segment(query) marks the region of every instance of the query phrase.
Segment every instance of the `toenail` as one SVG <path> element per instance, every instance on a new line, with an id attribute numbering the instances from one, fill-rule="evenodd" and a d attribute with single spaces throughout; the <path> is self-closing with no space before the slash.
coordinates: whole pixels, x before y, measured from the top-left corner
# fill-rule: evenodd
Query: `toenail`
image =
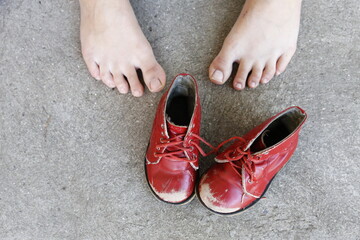
<path id="1" fill-rule="evenodd" d="M 251 82 L 250 85 L 252 87 L 256 87 L 257 85 L 257 83 L 255 82 Z"/>
<path id="2" fill-rule="evenodd" d="M 282 73 L 280 71 L 276 71 L 276 76 L 280 75 Z"/>
<path id="3" fill-rule="evenodd" d="M 269 80 L 270 79 L 264 78 L 263 81 L 263 83 L 267 83 Z"/>
<path id="4" fill-rule="evenodd" d="M 127 88 L 123 86 L 124 87 L 120 87 L 119 90 L 119 92 L 123 94 L 127 93 Z"/>
<path id="5" fill-rule="evenodd" d="M 211 78 L 215 81 L 221 83 L 223 82 L 223 73 L 221 71 L 217 70 L 215 70 L 214 73 L 213 73 Z"/>
<path id="6" fill-rule="evenodd" d="M 153 79 L 150 83 L 150 89 L 151 91 L 155 91 L 159 90 L 162 86 L 162 84 L 159 79 L 155 78 L 157 79 Z"/>
<path id="7" fill-rule="evenodd" d="M 242 89 L 242 84 L 240 83 L 236 83 L 235 87 L 236 85 L 236 88 L 241 89 Z"/>
<path id="8" fill-rule="evenodd" d="M 137 90 L 136 90 L 133 92 L 133 96 L 138 97 L 140 97 L 141 96 L 141 92 Z"/>

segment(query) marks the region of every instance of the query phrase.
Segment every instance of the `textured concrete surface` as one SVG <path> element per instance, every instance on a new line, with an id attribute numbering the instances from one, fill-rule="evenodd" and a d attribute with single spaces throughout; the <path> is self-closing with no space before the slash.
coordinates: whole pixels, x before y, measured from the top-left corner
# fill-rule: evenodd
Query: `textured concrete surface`
<path id="1" fill-rule="evenodd" d="M 0 191 L 0 239 L 225 239 L 359 239 L 360 185 L 360 167 L 358 155 L 360 151 L 360 54 L 360 6 L 357 0 L 326 1 L 304 0 L 298 50 L 286 72 L 268 84 L 253 90 L 236 92 L 228 86 L 218 87 L 208 81 L 207 68 L 241 9 L 243 3 L 236 0 L 143 0 L 133 1 L 140 23 L 168 77 L 168 83 L 178 72 L 192 73 L 199 81 L 203 110 L 202 136 L 214 144 L 234 135 L 242 135 L 266 118 L 291 105 L 299 105 L 307 111 L 309 118 L 301 134 L 299 146 L 292 159 L 273 182 L 264 199 L 243 214 L 231 217 L 217 216 L 203 208 L 197 199 L 184 206 L 172 206 L 157 201 L 149 191 L 144 179 L 143 159 L 156 106 L 161 94 L 147 94 L 139 100 L 128 95 L 122 96 L 89 77 L 81 56 L 78 30 L 79 26 L 79 6 L 76 0 L 25 0 L 21 1 L 1 0 L 0 5 Z M 201 160 L 201 169 L 206 169 L 212 162 L 211 158 Z"/>

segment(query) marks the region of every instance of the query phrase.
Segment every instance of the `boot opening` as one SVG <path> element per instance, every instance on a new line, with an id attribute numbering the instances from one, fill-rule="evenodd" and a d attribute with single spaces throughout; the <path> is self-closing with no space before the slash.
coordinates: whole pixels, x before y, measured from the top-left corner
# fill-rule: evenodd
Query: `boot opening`
<path id="1" fill-rule="evenodd" d="M 256 152 L 272 146 L 280 142 L 286 138 L 296 130 L 299 126 L 306 118 L 305 114 L 301 112 L 298 108 L 292 108 L 285 112 L 272 122 L 257 138 L 251 148 L 253 152 Z"/>
<path id="2" fill-rule="evenodd" d="M 194 81 L 191 76 L 187 75 L 179 75 L 175 80 L 174 84 L 170 90 L 169 95 L 167 102 L 166 109 L 166 115 L 168 120 L 174 124 L 180 126 L 189 126 L 194 110 L 196 98 L 195 95 L 195 85 Z"/>

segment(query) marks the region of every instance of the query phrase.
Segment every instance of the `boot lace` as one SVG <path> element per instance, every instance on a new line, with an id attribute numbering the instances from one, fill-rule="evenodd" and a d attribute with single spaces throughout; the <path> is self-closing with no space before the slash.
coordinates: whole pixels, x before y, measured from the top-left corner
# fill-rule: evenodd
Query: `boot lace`
<path id="1" fill-rule="evenodd" d="M 192 163 L 197 162 L 197 157 L 193 152 L 196 148 L 201 155 L 205 157 L 213 153 L 216 149 L 216 148 L 199 136 L 193 133 L 189 133 L 189 137 L 193 137 L 189 141 L 188 147 L 184 143 L 186 134 L 179 134 L 171 138 L 167 139 L 160 139 L 160 143 L 155 146 L 157 151 L 163 150 L 161 153 L 157 152 L 153 155 L 158 158 L 168 159 L 178 161 L 182 161 Z M 197 139 L 205 144 L 213 150 L 207 153 L 200 147 L 201 146 L 192 140 Z"/>
<path id="2" fill-rule="evenodd" d="M 254 177 L 254 166 L 256 162 L 260 159 L 260 157 L 252 155 L 250 151 L 250 147 L 249 149 L 245 151 L 243 149 L 243 145 L 247 143 L 246 142 L 244 138 L 238 137 L 233 137 L 223 142 L 216 147 L 216 151 L 218 151 L 221 147 L 230 142 L 235 140 L 239 141 L 244 144 L 240 145 L 234 149 L 230 149 L 223 154 L 225 158 L 230 164 L 240 177 L 242 177 L 242 173 L 241 172 L 243 168 L 248 173 L 250 177 L 250 181 L 253 181 Z"/>

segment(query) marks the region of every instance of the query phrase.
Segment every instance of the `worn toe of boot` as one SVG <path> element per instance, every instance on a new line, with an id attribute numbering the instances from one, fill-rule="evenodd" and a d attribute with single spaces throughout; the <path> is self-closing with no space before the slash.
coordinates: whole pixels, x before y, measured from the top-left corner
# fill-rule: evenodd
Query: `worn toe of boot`
<path id="1" fill-rule="evenodd" d="M 157 198 L 163 201 L 170 203 L 178 204 L 187 202 L 193 196 L 196 174 L 194 170 L 190 168 L 186 170 L 181 169 L 183 170 L 166 169 L 166 165 L 162 168 L 161 168 L 158 166 L 147 165 L 148 172 L 151 172 L 150 177 L 148 176 L 149 185 Z"/>
<path id="2" fill-rule="evenodd" d="M 223 164 L 216 164 L 209 169 L 201 178 L 197 190 L 199 199 L 207 208 L 217 213 L 224 214 L 233 214 L 238 212 L 242 210 L 247 203 L 245 203 L 243 197 L 244 197 L 243 190 L 241 183 L 241 178 L 231 166 L 227 163 Z M 247 202 L 251 199 L 246 198 Z"/>

